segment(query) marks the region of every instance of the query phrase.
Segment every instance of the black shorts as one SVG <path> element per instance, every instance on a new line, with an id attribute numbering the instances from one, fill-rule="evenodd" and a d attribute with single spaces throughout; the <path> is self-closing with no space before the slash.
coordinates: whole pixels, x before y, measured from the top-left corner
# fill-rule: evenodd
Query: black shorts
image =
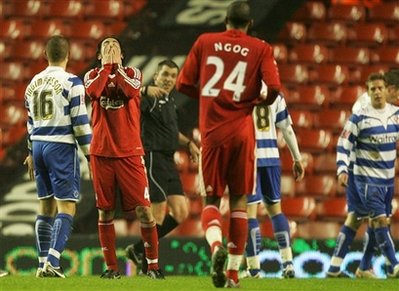
<path id="1" fill-rule="evenodd" d="M 145 155 L 145 165 L 147 170 L 147 174 L 149 182 L 149 189 L 151 202 L 161 202 L 166 201 L 168 195 L 184 195 L 182 185 L 179 174 L 174 159 L 174 153 L 170 152 L 148 151 Z"/>

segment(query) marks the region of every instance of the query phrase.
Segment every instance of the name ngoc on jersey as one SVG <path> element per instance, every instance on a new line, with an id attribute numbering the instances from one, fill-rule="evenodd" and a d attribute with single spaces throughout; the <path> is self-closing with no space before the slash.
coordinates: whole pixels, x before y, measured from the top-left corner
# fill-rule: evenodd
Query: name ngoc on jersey
<path id="1" fill-rule="evenodd" d="M 233 45 L 230 43 L 225 43 L 217 42 L 219 43 L 215 43 L 214 46 L 216 52 L 220 51 L 231 52 L 238 54 L 240 54 L 243 56 L 247 56 L 249 52 L 249 49 L 245 47 L 241 47 L 241 45 L 237 44 Z"/>

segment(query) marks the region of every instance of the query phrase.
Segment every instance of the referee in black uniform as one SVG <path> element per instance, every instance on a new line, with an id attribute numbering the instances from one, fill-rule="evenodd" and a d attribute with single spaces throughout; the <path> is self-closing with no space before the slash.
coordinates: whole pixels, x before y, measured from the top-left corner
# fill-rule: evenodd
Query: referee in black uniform
<path id="1" fill-rule="evenodd" d="M 158 237 L 161 238 L 178 226 L 178 224 L 185 220 L 188 215 L 188 207 L 186 199 L 184 195 L 180 178 L 174 159 L 174 154 L 180 145 L 187 146 L 193 159 L 198 162 L 199 150 L 197 146 L 179 131 L 176 107 L 173 92 L 179 71 L 179 67 L 171 60 L 164 60 L 159 63 L 156 71 L 153 77 L 153 86 L 144 86 L 141 90 L 141 131 L 142 139 L 145 151 L 145 163 L 149 184 L 149 189 L 153 213 L 157 223 Z M 130 259 L 139 267 L 141 264 L 143 273 L 146 273 L 147 261 L 143 259 L 144 250 L 143 241 L 139 242 L 126 248 L 126 255 Z M 168 205 L 169 213 L 165 212 Z"/>

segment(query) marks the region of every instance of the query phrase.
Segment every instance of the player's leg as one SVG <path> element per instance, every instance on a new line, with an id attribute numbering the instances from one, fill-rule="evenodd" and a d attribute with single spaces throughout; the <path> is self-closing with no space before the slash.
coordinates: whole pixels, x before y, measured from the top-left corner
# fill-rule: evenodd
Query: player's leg
<path id="1" fill-rule="evenodd" d="M 370 223 L 369 224 L 364 236 L 364 241 L 363 256 L 360 262 L 359 266 L 356 271 L 355 274 L 357 278 L 377 278 L 373 271 L 372 263 L 372 259 L 374 254 L 377 247 L 374 230 Z"/>
<path id="2" fill-rule="evenodd" d="M 52 188 L 48 170 L 44 160 L 43 153 L 46 143 L 40 142 L 34 142 L 32 148 L 33 161 L 35 169 L 35 179 L 39 202 L 39 208 L 35 223 L 35 232 L 36 246 L 38 254 L 39 265 L 36 273 L 36 277 L 43 277 L 43 268 L 45 263 L 46 263 L 51 240 L 51 235 L 54 219 L 56 212 L 56 203 L 53 197 L 54 193 Z"/>
<path id="3" fill-rule="evenodd" d="M 257 217 L 257 212 L 259 205 L 261 202 L 261 197 L 258 197 L 258 201 L 251 201 L 257 195 L 249 195 L 248 198 L 247 212 L 248 218 L 248 234 L 247 241 L 245 249 L 247 268 L 246 272 L 248 277 L 259 278 L 260 274 L 260 261 L 259 256 L 261 240 L 261 236 L 260 232 L 259 223 Z"/>
<path id="4" fill-rule="evenodd" d="M 118 279 L 121 277 L 118 269 L 116 253 L 116 237 L 114 223 L 114 215 L 116 191 L 115 186 L 115 173 L 114 169 L 116 160 L 107 159 L 97 156 L 92 155 L 90 161 L 93 177 L 93 185 L 96 196 L 96 206 L 98 210 L 98 232 L 100 244 L 102 250 L 105 263 L 107 268 L 100 277 L 104 279 Z"/>
<path id="5" fill-rule="evenodd" d="M 388 228 L 390 230 L 391 223 L 392 209 L 392 202 L 394 195 L 394 187 L 389 187 L 386 196 L 385 201 L 387 218 Z M 394 277 L 393 273 L 394 273 L 393 267 L 390 263 L 388 259 L 385 258 L 385 268 L 386 274 L 388 278 L 392 278 Z"/>
<path id="6" fill-rule="evenodd" d="M 134 157 L 124 158 L 118 163 L 117 174 L 117 181 L 121 189 L 122 195 L 122 209 L 125 211 L 135 210 L 137 217 L 141 224 L 141 234 L 145 250 L 146 261 L 148 265 L 147 275 L 154 279 L 164 279 L 163 273 L 159 270 L 158 259 L 158 237 L 155 218 L 154 217 L 151 210 L 151 205 L 147 179 L 143 158 L 140 156 L 132 156 Z"/>

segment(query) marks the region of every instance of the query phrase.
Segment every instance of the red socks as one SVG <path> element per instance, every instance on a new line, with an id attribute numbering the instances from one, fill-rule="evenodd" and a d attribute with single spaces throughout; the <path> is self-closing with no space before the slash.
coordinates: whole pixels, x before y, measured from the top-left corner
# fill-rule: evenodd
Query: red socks
<path id="1" fill-rule="evenodd" d="M 115 247 L 115 230 L 113 220 L 109 221 L 98 221 L 98 227 L 100 244 L 103 252 L 105 262 L 108 270 L 112 270 L 116 271 L 118 270 L 116 254 Z"/>
<path id="2" fill-rule="evenodd" d="M 148 265 L 148 270 L 152 270 L 151 269 L 155 270 L 159 269 L 158 262 L 158 237 L 155 220 L 152 222 L 147 224 L 141 223 L 141 230 L 142 238 L 144 243 L 145 253 L 147 259 Z"/>
<path id="3" fill-rule="evenodd" d="M 247 215 L 246 211 L 240 210 L 236 210 L 231 212 L 230 222 L 229 229 L 229 235 L 228 242 L 227 246 L 230 254 L 239 255 L 243 255 L 247 239 L 248 228 Z"/>

